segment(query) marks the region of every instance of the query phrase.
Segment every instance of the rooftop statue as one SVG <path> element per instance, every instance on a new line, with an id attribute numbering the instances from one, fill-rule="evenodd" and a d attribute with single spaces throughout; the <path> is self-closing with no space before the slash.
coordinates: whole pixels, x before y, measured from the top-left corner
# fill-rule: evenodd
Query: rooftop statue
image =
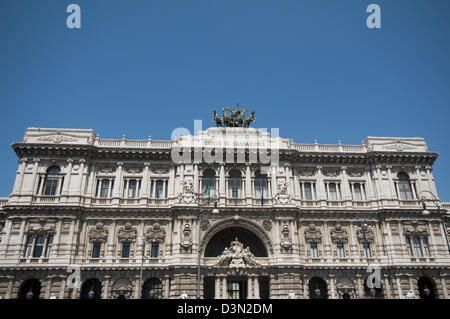
<path id="1" fill-rule="evenodd" d="M 247 117 L 246 118 L 246 114 L 247 108 L 240 109 L 237 103 L 237 108 L 234 110 L 228 107 L 222 108 L 223 115 L 222 118 L 219 117 L 216 110 L 213 110 L 213 120 L 216 124 L 217 127 L 240 127 L 249 128 L 251 123 L 257 123 L 254 115 L 255 111 L 251 111 L 251 116 Z"/>

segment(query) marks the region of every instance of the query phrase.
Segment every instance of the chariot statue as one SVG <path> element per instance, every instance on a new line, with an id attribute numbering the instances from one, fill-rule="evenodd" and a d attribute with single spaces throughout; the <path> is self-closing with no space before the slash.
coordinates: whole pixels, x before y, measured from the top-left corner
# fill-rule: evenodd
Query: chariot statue
<path id="1" fill-rule="evenodd" d="M 219 117 L 216 110 L 213 110 L 213 118 L 212 120 L 216 123 L 216 127 L 240 127 L 249 128 L 251 123 L 256 123 L 255 115 L 255 111 L 252 111 L 250 116 L 246 117 L 247 108 L 240 109 L 238 103 L 235 110 L 229 107 L 222 107 L 222 118 Z"/>

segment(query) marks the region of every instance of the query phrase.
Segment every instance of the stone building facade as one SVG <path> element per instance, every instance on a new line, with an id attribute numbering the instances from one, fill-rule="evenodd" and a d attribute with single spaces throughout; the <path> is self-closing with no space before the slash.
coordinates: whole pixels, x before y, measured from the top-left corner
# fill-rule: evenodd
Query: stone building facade
<path id="1" fill-rule="evenodd" d="M 450 257 L 447 237 L 450 221 L 446 211 L 450 205 L 433 199 L 438 197 L 431 167 L 439 154 L 429 151 L 423 138 L 391 138 L 369 137 L 360 145 L 296 144 L 291 139 L 271 137 L 263 131 L 251 128 L 211 128 L 193 136 L 183 136 L 173 141 L 100 139 L 93 130 L 28 128 L 22 142 L 11 145 L 20 160 L 12 193 L 0 201 L 0 297 L 8 298 L 178 298 L 182 295 L 195 299 L 197 284 L 197 253 L 200 248 L 201 277 L 200 294 L 202 298 L 407 298 L 450 298 Z M 380 269 L 379 285 L 370 291 L 366 281 L 369 265 Z M 68 280 L 70 267 L 79 270 L 80 282 Z M 217 159 L 222 146 L 223 159 L 208 162 L 206 154 Z M 272 161 L 261 162 L 263 147 Z M 430 214 L 423 214 L 423 199 Z"/>

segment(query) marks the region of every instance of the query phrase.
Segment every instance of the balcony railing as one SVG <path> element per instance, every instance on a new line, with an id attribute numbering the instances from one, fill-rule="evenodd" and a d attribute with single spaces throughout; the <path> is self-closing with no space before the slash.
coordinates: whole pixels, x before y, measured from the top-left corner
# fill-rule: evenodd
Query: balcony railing
<path id="1" fill-rule="evenodd" d="M 51 196 L 39 195 L 34 197 L 34 201 L 37 203 L 52 204 L 56 203 L 55 204 L 60 202 L 60 196 Z"/>

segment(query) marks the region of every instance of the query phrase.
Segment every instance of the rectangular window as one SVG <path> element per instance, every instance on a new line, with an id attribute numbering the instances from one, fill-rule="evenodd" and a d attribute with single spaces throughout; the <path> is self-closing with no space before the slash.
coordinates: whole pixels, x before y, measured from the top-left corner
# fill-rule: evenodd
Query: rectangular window
<path id="1" fill-rule="evenodd" d="M 129 258 L 130 256 L 130 249 L 131 243 L 129 242 L 123 242 L 122 245 L 122 258 Z"/>
<path id="2" fill-rule="evenodd" d="M 25 257 L 29 257 L 31 255 L 32 251 L 33 243 L 33 239 L 34 239 L 32 235 L 28 235 L 27 237 L 25 253 L 24 254 Z"/>
<path id="3" fill-rule="evenodd" d="M 363 244 L 364 257 L 367 259 L 371 258 L 371 256 L 370 243 L 366 242 L 364 243 Z"/>
<path id="4" fill-rule="evenodd" d="M 159 255 L 159 243 L 157 242 L 153 242 L 151 246 L 151 258 L 157 258 Z"/>
<path id="5" fill-rule="evenodd" d="M 318 250 L 317 243 L 310 243 L 310 252 L 311 258 L 318 258 Z"/>
<path id="6" fill-rule="evenodd" d="M 423 254 L 420 241 L 420 237 L 416 236 L 414 236 L 413 239 L 414 252 L 415 256 L 420 257 L 424 256 L 423 255 Z"/>
<path id="7" fill-rule="evenodd" d="M 44 245 L 45 239 L 46 238 L 42 235 L 36 237 L 35 245 L 33 253 L 33 257 L 37 258 L 42 256 Z"/>
<path id="8" fill-rule="evenodd" d="M 230 197 L 233 198 L 240 198 L 240 193 L 241 181 L 240 177 L 230 177 L 228 185 L 229 187 Z"/>
<path id="9" fill-rule="evenodd" d="M 133 198 L 137 197 L 137 187 L 138 183 L 137 180 L 133 179 L 128 181 L 128 198 Z"/>
<path id="10" fill-rule="evenodd" d="M 160 180 L 156 181 L 156 192 L 155 194 L 156 198 L 164 198 L 164 181 Z"/>
<path id="11" fill-rule="evenodd" d="M 313 184 L 308 182 L 309 183 L 304 183 L 304 186 L 305 200 L 312 200 L 314 199 L 313 192 L 314 194 Z"/>
<path id="12" fill-rule="evenodd" d="M 330 183 L 328 184 L 329 188 L 329 200 L 340 200 L 339 195 L 339 188 L 337 183 Z"/>
<path id="13" fill-rule="evenodd" d="M 255 178 L 255 194 L 257 199 L 263 198 L 267 198 L 267 182 L 266 178 Z"/>
<path id="14" fill-rule="evenodd" d="M 58 177 L 47 177 L 45 181 L 44 194 L 45 195 L 56 195 L 58 183 Z"/>
<path id="15" fill-rule="evenodd" d="M 336 244 L 337 254 L 338 258 L 343 258 L 345 257 L 344 248 L 344 244 L 342 243 L 338 243 Z"/>
<path id="16" fill-rule="evenodd" d="M 45 252 L 45 257 L 49 257 L 50 255 L 53 242 L 54 235 L 53 237 L 53 235 L 49 235 L 47 239 L 47 242 Z"/>
<path id="17" fill-rule="evenodd" d="M 428 243 L 427 237 L 425 236 L 423 236 L 422 239 L 422 243 L 424 252 L 426 256 L 430 256 L 429 248 Z"/>
<path id="18" fill-rule="evenodd" d="M 413 254 L 411 242 L 411 238 L 408 236 L 406 236 L 405 239 L 409 255 L 412 256 L 413 256 Z"/>
<path id="19" fill-rule="evenodd" d="M 241 286 L 241 282 L 237 281 L 227 281 L 227 287 L 228 299 L 240 299 Z"/>
<path id="20" fill-rule="evenodd" d="M 353 184 L 354 196 L 354 200 L 358 201 L 362 201 L 363 199 L 361 184 L 357 183 L 355 183 Z"/>
<path id="21" fill-rule="evenodd" d="M 94 242 L 93 245 L 92 254 L 92 258 L 100 258 L 101 246 L 101 242 Z"/>
<path id="22" fill-rule="evenodd" d="M 106 198 L 109 197 L 110 181 L 109 179 L 105 179 L 101 181 L 100 197 L 102 198 Z"/>

